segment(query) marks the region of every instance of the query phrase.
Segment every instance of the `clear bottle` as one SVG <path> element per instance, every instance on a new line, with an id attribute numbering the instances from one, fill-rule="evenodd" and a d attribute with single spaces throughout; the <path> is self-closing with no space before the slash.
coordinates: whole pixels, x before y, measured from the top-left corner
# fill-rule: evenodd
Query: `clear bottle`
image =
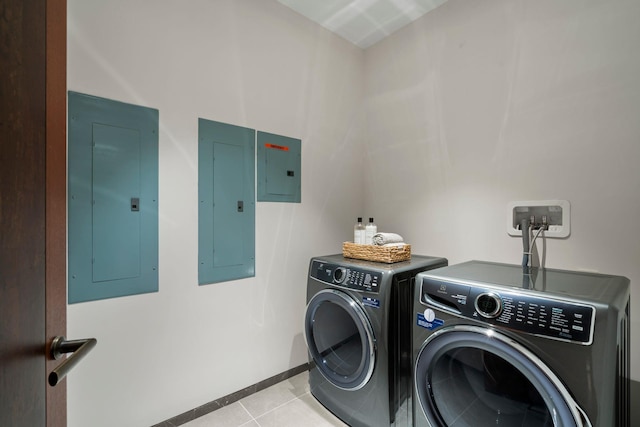
<path id="1" fill-rule="evenodd" d="M 366 225 L 365 230 L 365 244 L 373 244 L 373 237 L 377 232 L 377 227 L 375 223 L 374 222 L 374 218 L 369 218 L 369 223 Z"/>
<path id="2" fill-rule="evenodd" d="M 359 244 L 364 244 L 365 242 L 365 227 L 362 222 L 362 217 L 358 217 L 356 225 L 354 227 L 354 243 Z"/>

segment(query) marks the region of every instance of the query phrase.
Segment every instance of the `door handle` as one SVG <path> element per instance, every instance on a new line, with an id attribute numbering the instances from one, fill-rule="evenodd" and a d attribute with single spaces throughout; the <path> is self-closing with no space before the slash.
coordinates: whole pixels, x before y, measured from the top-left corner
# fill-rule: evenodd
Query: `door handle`
<path id="1" fill-rule="evenodd" d="M 97 339 L 93 338 L 74 340 L 65 340 L 65 336 L 58 336 L 53 339 L 50 351 L 50 355 L 53 359 L 57 360 L 61 358 L 63 354 L 70 353 L 74 353 L 69 357 L 50 373 L 48 377 L 48 382 L 51 386 L 55 386 L 93 349 L 97 343 Z"/>

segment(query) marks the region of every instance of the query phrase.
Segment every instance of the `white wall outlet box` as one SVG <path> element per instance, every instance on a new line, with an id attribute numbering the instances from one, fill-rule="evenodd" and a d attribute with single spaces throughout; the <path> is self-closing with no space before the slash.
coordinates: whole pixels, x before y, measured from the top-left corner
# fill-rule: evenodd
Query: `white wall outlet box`
<path id="1" fill-rule="evenodd" d="M 507 231 L 510 236 L 522 236 L 522 230 L 519 229 L 521 220 L 533 218 L 533 226 L 534 230 L 540 228 L 543 222 L 543 217 L 546 218 L 548 228 L 544 232 L 544 237 L 559 238 L 567 238 L 570 234 L 570 203 L 565 200 L 546 200 L 542 201 L 523 201 L 509 202 L 507 206 Z"/>

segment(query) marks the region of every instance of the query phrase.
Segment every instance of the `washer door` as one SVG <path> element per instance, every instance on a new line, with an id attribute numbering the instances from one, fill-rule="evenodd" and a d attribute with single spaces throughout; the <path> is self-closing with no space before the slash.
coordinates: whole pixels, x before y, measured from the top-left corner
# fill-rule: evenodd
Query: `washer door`
<path id="1" fill-rule="evenodd" d="M 305 336 L 309 352 L 316 366 L 324 377 L 337 387 L 346 390 L 357 390 L 363 387 L 368 382 L 372 375 L 375 363 L 375 343 L 372 328 L 366 314 L 362 308 L 355 300 L 345 293 L 337 290 L 327 289 L 319 292 L 311 299 L 307 307 L 305 318 Z"/>
<path id="2" fill-rule="evenodd" d="M 423 345 L 416 361 L 415 372 L 415 381 L 417 397 L 428 422 L 435 427 L 530 426 L 542 427 L 547 426 L 561 427 L 592 426 L 585 414 L 578 406 L 560 380 L 537 356 L 515 341 L 491 329 L 474 326 L 453 326 L 440 330 L 429 337 Z"/>

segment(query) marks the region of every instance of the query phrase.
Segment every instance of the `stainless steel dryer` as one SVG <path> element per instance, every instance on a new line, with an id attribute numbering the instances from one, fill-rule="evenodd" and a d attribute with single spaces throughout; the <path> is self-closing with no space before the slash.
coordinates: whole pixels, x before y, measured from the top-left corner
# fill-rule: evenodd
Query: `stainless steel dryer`
<path id="1" fill-rule="evenodd" d="M 629 427 L 629 280 L 625 277 L 547 269 L 531 269 L 525 275 L 521 266 L 472 261 L 419 274 L 416 279 L 413 352 L 415 389 L 414 402 L 414 424 L 419 427 L 546 426 L 564 427 L 569 426 Z"/>
<path id="2" fill-rule="evenodd" d="M 404 426 L 411 425 L 411 330 L 413 287 L 416 273 L 447 265 L 447 259 L 413 255 L 410 261 L 386 264 L 348 259 L 339 254 L 313 258 L 310 262 L 307 289 L 307 305 L 304 330 L 312 367 L 309 374 L 310 390 L 317 400 L 343 421 L 352 427 Z"/>

